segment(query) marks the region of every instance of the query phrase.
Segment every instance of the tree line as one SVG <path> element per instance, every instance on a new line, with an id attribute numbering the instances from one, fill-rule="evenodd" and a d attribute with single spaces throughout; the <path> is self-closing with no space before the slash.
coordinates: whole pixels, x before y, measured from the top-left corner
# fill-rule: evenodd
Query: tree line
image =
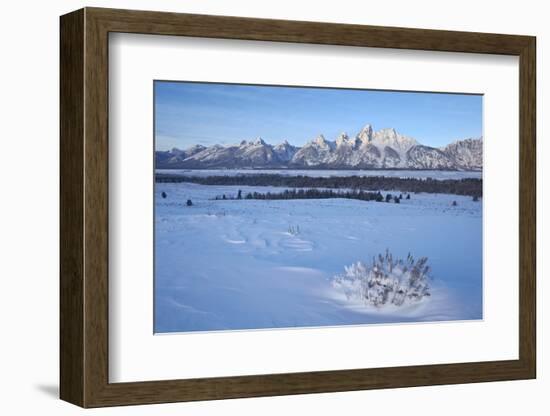
<path id="1" fill-rule="evenodd" d="M 436 193 L 472 196 L 476 199 L 482 197 L 482 180 L 476 178 L 450 179 L 438 180 L 430 178 L 407 178 L 376 176 L 314 177 L 300 175 L 296 176 L 290 176 L 275 174 L 257 174 L 230 176 L 210 176 L 204 177 L 192 176 L 186 177 L 167 174 L 156 174 L 155 182 L 188 182 L 206 185 L 247 186 L 274 186 L 294 188 L 321 188 L 338 189 L 345 188 L 354 190 L 373 191 L 395 191 L 411 193 Z"/>
<path id="2" fill-rule="evenodd" d="M 346 191 L 335 191 L 328 189 L 321 189 L 311 188 L 309 189 L 288 189 L 281 192 L 249 192 L 243 197 L 242 190 L 238 190 L 237 195 L 226 194 L 218 195 L 213 200 L 239 200 L 243 199 L 276 200 L 305 199 L 318 199 L 341 198 L 353 199 L 365 201 L 390 202 L 399 203 L 404 198 L 403 194 L 393 195 L 389 193 L 384 196 L 380 191 L 372 192 L 360 190 Z M 410 194 L 406 194 L 406 199 L 410 199 Z"/>
<path id="3" fill-rule="evenodd" d="M 245 199 L 276 200 L 303 199 L 318 199 L 341 198 L 353 199 L 365 201 L 375 201 L 382 202 L 386 198 L 379 192 L 357 191 L 339 191 L 315 189 L 297 189 L 287 190 L 280 192 L 268 192 L 264 193 L 254 192 L 247 193 L 244 198 Z"/>

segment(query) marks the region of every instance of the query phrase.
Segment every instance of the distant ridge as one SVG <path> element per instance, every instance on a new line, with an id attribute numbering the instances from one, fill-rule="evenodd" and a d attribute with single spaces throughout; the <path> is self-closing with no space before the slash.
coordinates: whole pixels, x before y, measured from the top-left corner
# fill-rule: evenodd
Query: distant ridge
<path id="1" fill-rule="evenodd" d="M 459 140 L 439 148 L 423 145 L 413 138 L 402 135 L 392 128 L 375 131 L 368 123 L 356 136 L 350 137 L 344 131 L 333 141 L 326 140 L 321 134 L 301 147 L 293 146 L 286 141 L 275 145 L 268 144 L 260 138 L 250 141 L 243 140 L 238 144 L 225 146 L 215 145 L 207 147 L 196 145 L 184 150 L 155 151 L 156 168 L 165 169 L 260 168 L 297 168 L 354 169 L 399 169 L 468 170 L 481 170 L 483 165 L 483 138 L 471 138 Z"/>

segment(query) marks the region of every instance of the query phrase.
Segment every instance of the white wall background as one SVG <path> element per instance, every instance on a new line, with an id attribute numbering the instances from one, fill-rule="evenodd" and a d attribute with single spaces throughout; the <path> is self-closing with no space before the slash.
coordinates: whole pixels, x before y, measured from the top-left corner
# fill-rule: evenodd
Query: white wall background
<path id="1" fill-rule="evenodd" d="M 41 414 L 72 415 L 85 411 L 58 400 L 58 91 L 59 84 L 58 16 L 84 6 L 95 6 L 303 20 L 536 35 L 538 43 L 538 206 L 538 277 L 539 359 L 537 380 L 345 393 L 311 395 L 91 410 L 88 414 L 117 415 L 216 415 L 229 414 L 256 415 L 303 414 L 332 415 L 341 413 L 363 415 L 367 413 L 440 415 L 487 414 L 547 414 L 550 407 L 546 398 L 550 385 L 550 361 L 546 359 L 544 348 L 547 344 L 548 332 L 542 330 L 549 313 L 543 302 L 550 299 L 550 286 L 544 282 L 548 261 L 543 258 L 545 243 L 550 237 L 548 223 L 541 214 L 550 204 L 543 188 L 550 170 L 541 165 L 550 162 L 550 147 L 544 140 L 545 103 L 550 101 L 547 60 L 550 55 L 550 29 L 544 2 L 533 0 L 513 1 L 481 1 L 463 0 L 458 2 L 390 0 L 373 2 L 347 0 L 310 2 L 293 0 L 263 1 L 232 0 L 223 2 L 214 0 L 158 0 L 82 1 L 54 0 L 47 2 L 5 2 L 0 17 L 2 60 L 0 64 L 0 128 L 1 145 L 0 158 L 2 202 L 0 206 L 0 274 L 3 285 L 0 291 L 0 317 L 2 336 L 0 343 L 0 409 L 3 414 Z"/>

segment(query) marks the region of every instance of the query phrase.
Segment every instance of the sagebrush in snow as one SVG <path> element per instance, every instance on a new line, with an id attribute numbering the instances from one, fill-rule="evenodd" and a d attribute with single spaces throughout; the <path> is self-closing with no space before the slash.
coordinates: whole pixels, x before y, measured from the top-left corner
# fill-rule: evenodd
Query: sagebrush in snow
<path id="1" fill-rule="evenodd" d="M 343 291 L 348 299 L 362 302 L 379 307 L 389 304 L 399 306 L 409 302 L 416 302 L 429 295 L 429 276 L 430 268 L 427 264 L 427 256 L 416 260 L 409 254 L 405 260 L 399 259 L 394 259 L 392 254 L 387 249 L 385 255 L 380 254 L 372 259 L 372 264 L 368 265 L 360 261 L 345 267 L 345 274 L 335 276 L 333 280 L 333 287 Z"/>
<path id="2" fill-rule="evenodd" d="M 295 226 L 290 225 L 288 229 L 288 234 L 293 235 L 291 236 L 296 236 L 300 234 L 300 229 L 299 225 Z"/>

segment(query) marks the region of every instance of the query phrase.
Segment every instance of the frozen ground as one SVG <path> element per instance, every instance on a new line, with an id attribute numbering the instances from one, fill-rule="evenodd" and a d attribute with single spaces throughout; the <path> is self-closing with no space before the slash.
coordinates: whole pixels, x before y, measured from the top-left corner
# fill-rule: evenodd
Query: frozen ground
<path id="1" fill-rule="evenodd" d="M 261 200 L 212 200 L 217 194 L 236 195 L 237 191 L 280 192 L 283 188 L 232 186 L 208 186 L 186 183 L 158 183 L 155 192 L 155 332 L 203 331 L 425 321 L 482 319 L 482 203 L 456 195 L 413 194 L 410 200 L 403 199 L 401 204 L 359 201 L 346 199 L 265 201 Z M 344 272 L 344 267 L 360 260 L 369 262 L 373 255 L 385 252 L 387 247 L 396 256 L 405 258 L 410 251 L 414 257 L 428 256 L 432 272 L 432 296 L 411 306 L 379 309 L 349 300 L 330 283 L 333 276 Z M 193 207 L 186 206 L 187 199 L 193 200 Z M 166 199 L 161 198 L 161 192 L 168 194 Z"/>
<path id="2" fill-rule="evenodd" d="M 312 170 L 304 170 L 282 169 L 278 170 L 260 169 L 242 169 L 220 170 L 211 169 L 195 170 L 187 169 L 183 170 L 175 169 L 157 169 L 156 172 L 160 173 L 185 176 L 199 176 L 199 177 L 220 175 L 233 176 L 251 174 L 277 174 L 291 176 L 302 175 L 316 177 L 347 176 L 379 176 L 409 178 L 430 178 L 438 180 L 451 179 L 478 178 L 482 178 L 482 172 L 472 171 L 445 171 L 423 170 Z"/>

